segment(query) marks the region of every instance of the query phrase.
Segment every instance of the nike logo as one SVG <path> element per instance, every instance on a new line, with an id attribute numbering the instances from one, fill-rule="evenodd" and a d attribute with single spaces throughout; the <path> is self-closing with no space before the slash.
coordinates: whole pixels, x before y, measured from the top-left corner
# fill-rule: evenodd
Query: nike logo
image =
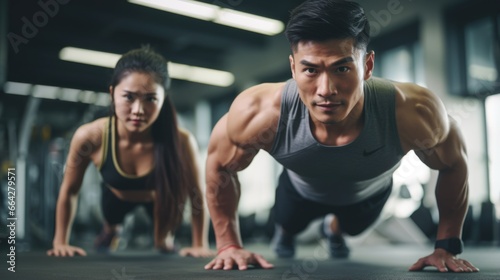
<path id="1" fill-rule="evenodd" d="M 369 151 L 365 149 L 363 152 L 363 156 L 365 156 L 366 157 L 371 155 L 385 147 L 385 145 L 383 145 L 373 150 Z"/>

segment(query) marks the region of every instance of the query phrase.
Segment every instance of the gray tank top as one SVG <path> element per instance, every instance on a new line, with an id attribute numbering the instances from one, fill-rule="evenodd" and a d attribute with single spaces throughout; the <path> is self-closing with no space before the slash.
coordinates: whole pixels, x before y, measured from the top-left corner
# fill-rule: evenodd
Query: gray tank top
<path id="1" fill-rule="evenodd" d="M 355 203 L 382 192 L 392 186 L 392 174 L 399 166 L 404 153 L 401 146 L 395 119 L 395 87 L 388 81 L 377 78 L 372 78 L 364 83 L 364 126 L 359 136 L 351 143 L 341 146 L 326 146 L 317 142 L 311 132 L 308 110 L 299 97 L 296 82 L 292 79 L 286 82 L 282 96 L 281 113 L 276 136 L 270 153 L 285 169 L 289 176 L 293 186 L 305 198 L 322 203 L 332 205 L 345 205 Z"/>

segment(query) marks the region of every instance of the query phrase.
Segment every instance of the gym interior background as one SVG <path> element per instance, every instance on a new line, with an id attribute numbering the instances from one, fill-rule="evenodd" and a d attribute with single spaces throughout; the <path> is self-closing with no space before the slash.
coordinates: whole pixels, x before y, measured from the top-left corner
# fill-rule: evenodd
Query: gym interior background
<path id="1" fill-rule="evenodd" d="M 212 126 L 227 111 L 231 102 L 239 92 L 257 83 L 283 81 L 291 77 L 288 58 L 290 52 L 283 30 L 291 9 L 300 4 L 299 0 L 275 1 L 253 0 L 202 0 L 208 10 L 217 11 L 216 15 L 200 19 L 146 6 L 137 0 L 62 0 L 19 1 L 0 0 L 0 157 L 2 166 L 0 196 L 0 221 L 7 222 L 8 168 L 16 168 L 17 250 L 50 249 L 54 230 L 54 216 L 58 191 L 61 183 L 67 151 L 73 133 L 78 126 L 108 113 L 109 97 L 107 91 L 113 63 L 118 55 L 147 43 L 168 58 L 173 79 L 170 91 L 180 117 L 180 124 L 196 136 L 200 148 L 199 157 L 203 163 Z M 465 244 L 481 246 L 497 246 L 499 237 L 500 199 L 500 29 L 500 6 L 496 0 L 379 0 L 375 1 L 359 0 L 369 17 L 373 38 L 369 48 L 376 52 L 375 75 L 399 81 L 414 82 L 429 88 L 441 97 L 451 116 L 459 123 L 467 143 L 470 172 L 470 206 L 464 229 Z M 436 206 L 434 196 L 436 173 L 423 165 L 414 154 L 408 154 L 394 177 L 395 189 L 381 219 L 371 230 L 349 242 L 432 243 L 436 227 Z M 245 242 L 268 242 L 273 230 L 272 211 L 276 181 L 280 168 L 266 153 L 260 152 L 249 168 L 239 174 L 242 190 L 240 208 L 241 230 Z M 101 228 L 99 173 L 89 165 L 79 198 L 79 206 L 72 231 L 72 242 L 88 248 Z M 133 248 L 147 248 L 152 245 L 151 224 L 143 210 L 139 209 L 127 217 L 120 249 Z M 221 15 L 242 16 L 234 11 L 275 19 L 262 30 L 253 31 L 234 26 Z M 189 242 L 189 212 L 178 234 L 178 242 Z M 103 52 L 93 61 L 90 54 L 70 55 L 79 51 Z M 312 238 L 312 229 L 301 234 L 300 241 L 307 242 Z M 1 226 L 0 237 L 6 237 L 8 228 Z"/>

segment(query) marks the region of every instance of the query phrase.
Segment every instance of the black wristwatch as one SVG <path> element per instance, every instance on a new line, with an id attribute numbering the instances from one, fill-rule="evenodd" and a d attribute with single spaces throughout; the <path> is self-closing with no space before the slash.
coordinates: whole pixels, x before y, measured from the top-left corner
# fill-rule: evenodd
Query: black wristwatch
<path id="1" fill-rule="evenodd" d="M 462 240 L 459 238 L 454 237 L 454 238 L 443 239 L 435 241 L 435 249 L 440 248 L 445 250 L 450 253 L 455 255 L 459 254 L 463 252 L 463 245 L 464 247 Z"/>

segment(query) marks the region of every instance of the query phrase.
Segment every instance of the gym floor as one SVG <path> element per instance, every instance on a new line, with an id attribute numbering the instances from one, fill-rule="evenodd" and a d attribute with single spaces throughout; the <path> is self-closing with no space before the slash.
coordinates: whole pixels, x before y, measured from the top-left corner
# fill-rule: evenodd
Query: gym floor
<path id="1" fill-rule="evenodd" d="M 466 279 L 500 279 L 500 247 L 489 246 L 477 247 L 466 246 L 465 252 L 460 256 L 470 261 L 481 270 L 477 273 L 439 273 L 436 269 L 428 268 L 421 272 L 409 272 L 407 268 L 418 259 L 431 252 L 431 248 L 423 246 L 378 244 L 353 247 L 350 258 L 346 260 L 332 260 L 328 258 L 323 244 L 300 244 L 297 248 L 297 256 L 293 259 L 276 259 L 267 244 L 246 245 L 248 249 L 261 254 L 276 267 L 268 270 L 254 268 L 244 271 L 207 271 L 203 267 L 210 259 L 198 259 L 173 255 L 162 255 L 153 251 L 139 251 L 125 250 L 105 255 L 89 251 L 87 257 L 60 258 L 47 257 L 42 250 L 16 253 L 16 273 L 7 271 L 9 264 L 5 262 L 5 253 L 1 257 L 0 279 L 33 279 L 37 280 L 74 279 L 136 280 L 143 279 L 295 279 L 299 280 L 312 279 L 447 279 L 451 280 Z"/>

